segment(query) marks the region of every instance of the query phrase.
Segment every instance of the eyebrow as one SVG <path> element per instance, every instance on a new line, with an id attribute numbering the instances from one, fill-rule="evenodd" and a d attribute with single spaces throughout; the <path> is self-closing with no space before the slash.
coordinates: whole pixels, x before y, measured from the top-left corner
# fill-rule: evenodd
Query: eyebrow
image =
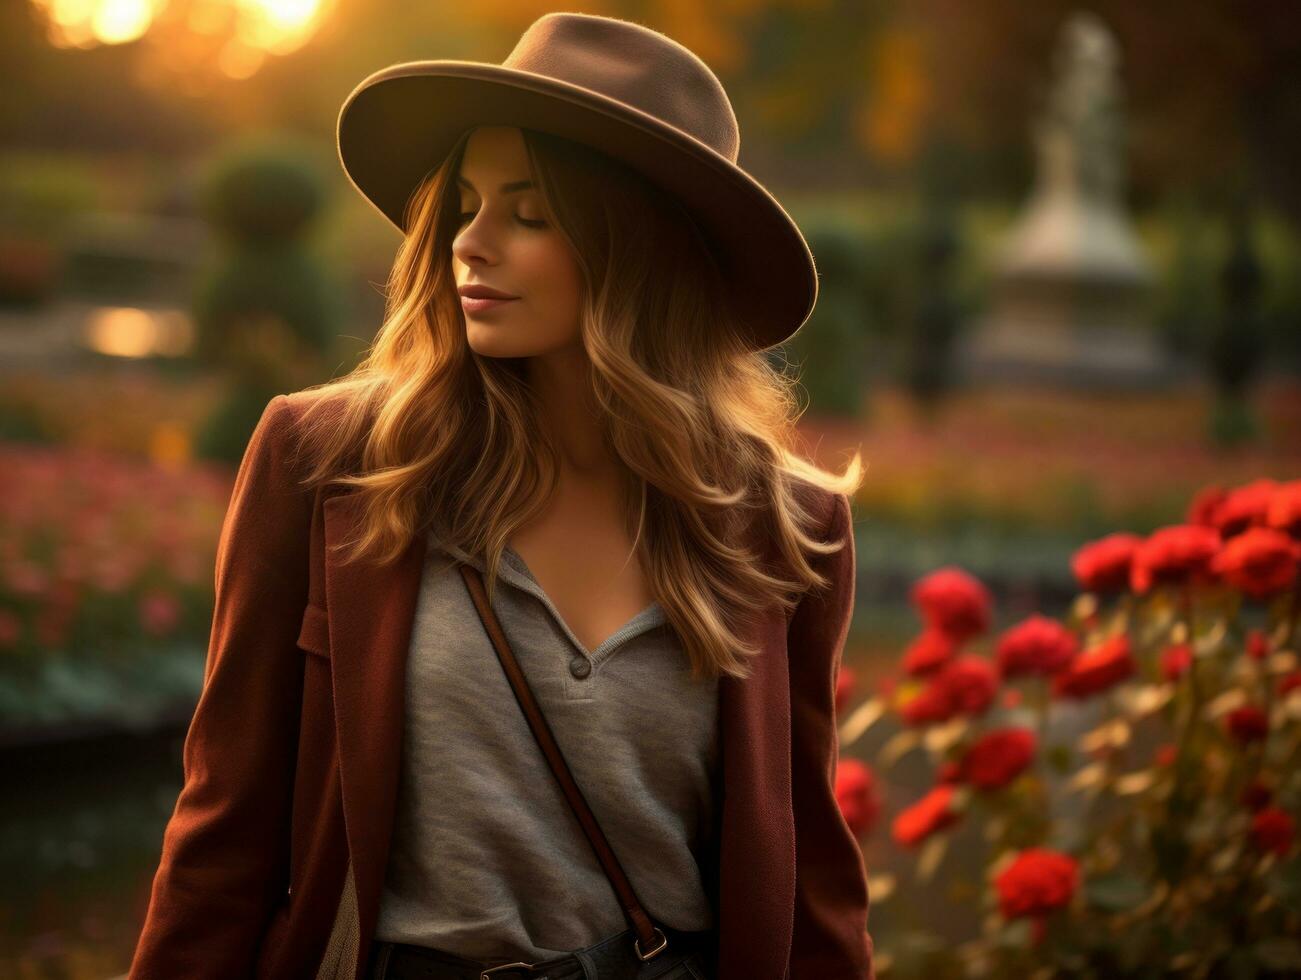
<path id="1" fill-rule="evenodd" d="M 502 184 L 499 189 L 500 193 L 507 194 L 535 187 L 534 182 L 530 180 L 523 180 Z M 472 183 L 458 175 L 456 179 L 458 185 L 474 191 L 475 189 Z"/>

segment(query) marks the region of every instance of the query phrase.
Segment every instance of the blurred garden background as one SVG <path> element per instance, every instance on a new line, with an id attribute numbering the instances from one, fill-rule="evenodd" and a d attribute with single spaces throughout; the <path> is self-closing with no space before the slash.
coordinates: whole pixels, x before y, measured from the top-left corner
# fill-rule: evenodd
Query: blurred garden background
<path id="1" fill-rule="evenodd" d="M 856 820 L 874 890 L 870 924 L 883 976 L 1038 975 L 1152 976 L 1156 960 L 1180 975 L 1301 976 L 1301 951 L 1287 934 L 1301 912 L 1292 824 L 1298 805 L 1295 696 L 1265 701 L 1266 737 L 1240 759 L 1212 735 L 1188 738 L 1224 793 L 1247 792 L 1235 766 L 1268 784 L 1240 818 L 1228 803 L 1189 848 L 1155 863 L 1165 891 L 1115 874 L 1116 854 L 1024 817 L 1074 761 L 1122 742 L 1116 721 L 1060 711 L 1061 738 L 985 808 L 997 829 L 914 854 L 920 837 L 949 840 L 947 816 L 892 836 L 887 821 L 930 791 L 936 766 L 991 722 L 985 710 L 894 718 L 898 692 L 978 634 L 993 637 L 1035 613 L 1062 620 L 1082 647 L 1114 627 L 1101 587 L 1072 563 L 1084 546 L 1120 531 L 1144 539 L 1169 526 L 1216 527 L 1218 547 L 1250 525 L 1294 534 L 1282 487 L 1301 477 L 1301 21 L 1288 0 L 1165 3 L 957 0 L 630 0 L 553 6 L 520 0 L 412 4 L 386 0 L 18 0 L 0 6 L 0 601 L 0 976 L 102 980 L 127 970 L 181 776 L 180 745 L 203 678 L 216 540 L 241 452 L 268 399 L 348 371 L 378 327 L 397 234 L 347 183 L 334 155 L 338 106 L 365 74 L 396 61 L 445 57 L 500 62 L 532 19 L 554 8 L 627 17 L 663 31 L 696 51 L 724 81 L 741 123 L 740 163 L 776 193 L 804 230 L 818 263 L 822 292 L 812 321 L 772 357 L 804 382 L 807 452 L 837 469 L 859 447 L 868 469 L 855 503 L 859 603 L 845 655 L 843 757 L 871 765 L 872 794 L 846 786 L 846 802 L 882 816 Z M 1132 672 L 1109 675 L 1111 709 L 1189 725 L 1213 695 L 1241 682 L 1244 695 L 1208 719 L 1239 710 L 1295 671 L 1297 599 L 1287 575 L 1233 602 L 1232 563 L 1174 548 L 1199 574 L 1167 578 L 1175 597 L 1150 609 Z M 1086 884 L 1035 910 L 991 914 L 992 870 L 1030 842 L 1077 854 Z M 936 609 L 913 586 L 944 567 L 969 575 L 939 591 L 982 610 L 929 665 L 911 646 Z M 1143 920 L 1163 942 L 1106 958 L 1072 940 L 1071 926 Z M 1251 910 L 1259 921 L 1198 952 L 1183 900 Z M 1141 657 L 1187 641 L 1213 685 L 1179 716 L 1179 671 Z M 1209 840 L 1231 850 L 1209 866 L 1236 890 L 1196 892 L 1187 871 Z M 1187 793 L 1152 774 L 1101 801 Z M 1213 616 L 1188 617 L 1189 591 L 1219 581 Z M 1263 859 L 1247 847 L 1261 810 L 1277 811 Z M 1258 632 L 1247 675 L 1216 658 Z M 1231 524 L 1215 490 L 1254 485 Z M 1082 782 L 1114 788 L 1115 767 Z"/>

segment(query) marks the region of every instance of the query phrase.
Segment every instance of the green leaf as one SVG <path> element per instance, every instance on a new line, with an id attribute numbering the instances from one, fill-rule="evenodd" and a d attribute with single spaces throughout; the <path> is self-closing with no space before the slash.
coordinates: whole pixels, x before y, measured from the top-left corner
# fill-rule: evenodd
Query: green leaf
<path id="1" fill-rule="evenodd" d="M 1085 893 L 1088 900 L 1092 905 L 1113 912 L 1126 911 L 1137 906 L 1147 897 L 1148 891 L 1146 883 L 1134 874 L 1122 870 L 1089 879 L 1085 884 Z"/>

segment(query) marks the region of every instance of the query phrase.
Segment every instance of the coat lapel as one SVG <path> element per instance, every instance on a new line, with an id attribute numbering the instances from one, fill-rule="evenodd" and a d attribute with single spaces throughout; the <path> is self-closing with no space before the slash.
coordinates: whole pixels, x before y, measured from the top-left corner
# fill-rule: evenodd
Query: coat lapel
<path id="1" fill-rule="evenodd" d="M 426 536 L 418 534 L 401 558 L 387 569 L 368 564 L 345 564 L 330 550 L 356 533 L 361 515 L 357 494 L 343 491 L 324 499 L 325 578 L 340 775 L 347 837 L 355 884 L 361 940 L 361 964 L 374 933 L 390 845 L 397 796 L 405 704 L 406 664 L 426 552 Z M 763 653 L 752 661 L 752 677 L 742 682 L 724 676 L 719 685 L 722 790 L 717 843 L 719 957 L 719 979 L 783 980 L 790 949 L 795 889 L 795 840 L 791 792 L 789 679 L 784 616 L 778 613 L 765 617 L 749 640 L 760 643 Z"/>
<path id="2" fill-rule="evenodd" d="M 389 848 L 398 786 L 405 693 L 406 662 L 424 560 L 425 538 L 418 534 L 397 563 L 383 568 L 367 563 L 345 563 L 329 550 L 352 536 L 360 519 L 359 495 L 348 492 L 324 500 L 325 577 L 340 774 L 346 832 L 353 869 L 363 954 L 375 927 Z"/>
<path id="3" fill-rule="evenodd" d="M 719 979 L 783 980 L 789 955 L 792 932 L 795 888 L 795 841 L 791 789 L 790 705 L 784 617 L 778 612 L 765 618 L 757 635 L 749 638 L 761 642 L 763 654 L 751 661 L 752 676 L 743 681 L 723 676 L 719 684 L 723 795 L 719 847 Z"/>

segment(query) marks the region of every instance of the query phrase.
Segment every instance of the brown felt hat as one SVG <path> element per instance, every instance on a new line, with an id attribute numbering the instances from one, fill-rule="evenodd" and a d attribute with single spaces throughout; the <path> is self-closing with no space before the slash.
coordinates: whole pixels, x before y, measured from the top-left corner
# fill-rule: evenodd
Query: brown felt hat
<path id="1" fill-rule="evenodd" d="M 784 342 L 806 322 L 815 304 L 819 285 L 812 255 L 797 225 L 770 192 L 738 165 L 739 130 L 732 106 L 719 80 L 698 56 L 668 36 L 628 20 L 560 11 L 544 15 L 528 27 L 502 64 L 452 60 L 429 60 L 395 64 L 367 76 L 344 101 L 338 121 L 338 154 L 350 182 L 403 233 L 404 210 L 411 194 L 427 174 L 442 163 L 460 135 L 480 125 L 503 125 L 548 132 L 595 148 L 631 167 L 679 199 L 712 247 L 731 289 L 734 304 L 758 351 Z"/>

